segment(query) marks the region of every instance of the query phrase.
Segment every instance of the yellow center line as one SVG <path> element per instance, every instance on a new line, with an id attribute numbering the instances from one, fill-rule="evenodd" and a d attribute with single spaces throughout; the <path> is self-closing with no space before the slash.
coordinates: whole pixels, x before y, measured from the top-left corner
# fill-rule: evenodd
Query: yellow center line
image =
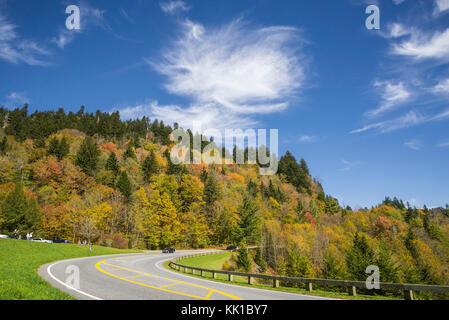
<path id="1" fill-rule="evenodd" d="M 178 281 L 179 282 L 177 282 L 170 284 L 159 287 L 157 288 L 164 288 L 180 284 L 182 283 Z"/>
<path id="2" fill-rule="evenodd" d="M 185 296 L 205 300 L 209 300 L 210 295 L 214 292 L 225 296 L 230 298 L 234 300 L 243 300 L 243 299 L 228 293 L 195 284 L 183 281 L 176 280 L 156 275 L 150 274 L 140 271 L 124 267 L 111 264 L 106 262 L 115 260 L 124 259 L 123 258 L 115 258 L 107 259 L 100 261 L 96 263 L 95 268 L 101 272 L 106 274 L 112 277 L 135 284 L 153 289 L 159 290 L 171 293 Z M 177 283 L 174 284 L 185 284 L 189 286 L 205 289 L 209 291 L 208 296 L 204 297 L 199 296 L 171 290 L 165 288 L 166 286 L 159 287 L 153 286 L 139 282 L 128 279 L 130 277 L 121 277 L 113 274 L 105 270 L 100 267 L 101 264 L 132 272 L 137 273 L 141 276 L 145 276 L 157 278 L 172 281 Z M 128 258 L 133 258 L 137 256 L 135 256 L 125 257 Z"/>

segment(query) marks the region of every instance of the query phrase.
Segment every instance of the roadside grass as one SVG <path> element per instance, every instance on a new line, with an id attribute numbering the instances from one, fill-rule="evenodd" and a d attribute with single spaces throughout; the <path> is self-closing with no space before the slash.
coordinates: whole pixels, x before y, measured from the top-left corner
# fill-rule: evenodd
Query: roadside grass
<path id="1" fill-rule="evenodd" d="M 234 276 L 232 284 L 243 286 L 283 292 L 309 295 L 340 299 L 357 300 L 402 300 L 401 298 L 393 296 L 367 295 L 359 294 L 356 296 L 351 296 L 344 292 L 331 291 L 327 291 L 319 289 L 309 292 L 305 289 L 299 288 L 281 286 L 278 288 L 273 288 L 272 284 L 268 284 L 260 283 L 258 279 L 255 279 L 254 284 L 250 285 L 249 286 L 247 277 Z M 177 263 L 187 266 L 195 267 L 213 270 L 222 270 L 223 263 L 231 257 L 232 253 L 228 252 L 188 258 L 177 261 Z M 226 275 L 222 274 L 217 274 L 215 279 L 212 278 L 212 273 L 206 272 L 203 278 L 198 271 L 192 274 L 191 272 L 186 273 L 173 269 L 169 267 L 169 261 L 167 261 L 162 265 L 166 268 L 176 272 L 199 278 L 230 284 Z"/>
<path id="2" fill-rule="evenodd" d="M 67 294 L 55 288 L 40 277 L 37 273 L 38 268 L 42 265 L 51 262 L 65 259 L 112 254 L 137 253 L 141 251 L 133 250 L 123 250 L 98 246 L 92 246 L 92 253 L 89 252 L 88 246 L 82 246 L 74 244 L 66 244 L 42 243 L 23 240 L 5 239 L 0 239 L 0 300 L 73 300 L 74 298 Z"/>

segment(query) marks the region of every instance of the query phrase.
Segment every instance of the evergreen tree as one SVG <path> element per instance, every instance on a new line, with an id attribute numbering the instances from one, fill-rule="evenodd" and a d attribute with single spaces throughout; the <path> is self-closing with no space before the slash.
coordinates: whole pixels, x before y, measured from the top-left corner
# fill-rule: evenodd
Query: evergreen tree
<path id="1" fill-rule="evenodd" d="M 236 242 L 240 242 L 244 241 L 247 243 L 255 244 L 258 241 L 260 232 L 260 220 L 257 214 L 258 209 L 256 205 L 252 199 L 246 194 L 243 201 L 243 204 L 239 207 L 238 212 L 240 219 L 238 226 L 235 232 L 234 238 L 236 239 Z"/>
<path id="2" fill-rule="evenodd" d="M 129 142 L 126 150 L 124 154 L 123 153 L 123 157 L 126 161 L 126 159 L 131 158 L 136 159 L 136 156 L 133 147 L 133 143 Z"/>
<path id="3" fill-rule="evenodd" d="M 327 214 L 332 215 L 336 214 L 340 211 L 340 207 L 337 200 L 331 196 L 327 196 L 326 198 L 325 205 L 325 209 Z"/>
<path id="4" fill-rule="evenodd" d="M 47 150 L 47 154 L 50 155 L 57 156 L 59 148 L 59 142 L 57 138 L 55 137 L 54 137 L 50 140 L 49 145 Z"/>
<path id="5" fill-rule="evenodd" d="M 257 247 L 256 249 L 256 253 L 254 258 L 254 262 L 260 267 L 262 272 L 265 272 L 267 268 L 267 264 L 263 258 L 262 253 L 260 247 Z"/>
<path id="6" fill-rule="evenodd" d="M 82 171 L 87 174 L 93 176 L 94 172 L 97 168 L 100 152 L 96 144 L 92 139 L 88 137 L 83 142 L 78 152 L 77 152 L 75 164 L 81 167 Z"/>
<path id="7" fill-rule="evenodd" d="M 246 243 L 242 241 L 239 247 L 237 255 L 237 265 L 245 271 L 243 272 L 249 272 L 251 271 L 252 263 L 248 253 L 248 251 L 246 247 Z"/>
<path id="8" fill-rule="evenodd" d="M 299 192 L 310 192 L 310 179 L 307 166 L 304 160 L 304 164 L 302 166 L 298 164 L 294 156 L 288 151 L 287 151 L 285 155 L 281 158 L 279 162 L 278 173 L 286 176 L 287 182 L 291 183 Z"/>
<path id="9" fill-rule="evenodd" d="M 41 220 L 41 213 L 36 201 L 35 198 L 27 199 L 21 183 L 17 183 L 13 191 L 8 194 L 2 207 L 2 213 L 5 219 L 4 226 L 10 232 L 16 229 L 23 231 L 31 231 L 35 230 L 39 227 Z"/>
<path id="10" fill-rule="evenodd" d="M 206 182 L 208 177 L 208 173 L 205 167 L 203 167 L 200 175 L 200 179 L 203 183 L 204 185 Z"/>
<path id="11" fill-rule="evenodd" d="M 7 146 L 7 138 L 5 135 L 0 142 L 0 152 L 1 154 L 5 154 Z"/>
<path id="12" fill-rule="evenodd" d="M 369 245 L 365 236 L 356 233 L 353 241 L 353 244 L 347 255 L 346 259 L 348 270 L 353 280 L 365 281 L 367 276 L 366 273 L 366 269 L 369 265 L 373 265 L 375 261 L 374 256 L 374 252 Z"/>
<path id="13" fill-rule="evenodd" d="M 107 160 L 105 167 L 105 169 L 113 172 L 116 177 L 119 174 L 120 168 L 116 155 L 114 152 L 111 152 L 111 153 L 108 159 Z"/>
<path id="14" fill-rule="evenodd" d="M 379 267 L 380 272 L 381 282 L 398 282 L 398 271 L 395 264 L 391 258 L 391 252 L 388 248 L 386 243 L 384 241 L 381 245 L 381 249 L 378 256 L 376 265 Z"/>
<path id="15" fill-rule="evenodd" d="M 305 213 L 304 211 L 304 207 L 301 201 L 302 200 L 298 200 L 298 203 L 296 208 L 297 218 L 298 218 L 297 221 L 301 221 L 301 220 L 303 217 Z"/>
<path id="16" fill-rule="evenodd" d="M 215 173 L 211 172 L 208 175 L 204 188 L 204 199 L 206 206 L 211 206 L 218 200 L 220 195 L 219 192 L 219 188 L 218 183 L 215 176 Z"/>
<path id="17" fill-rule="evenodd" d="M 126 200 L 129 201 L 131 197 L 132 193 L 132 186 L 127 174 L 126 171 L 122 171 L 120 175 L 119 179 L 116 186 L 118 190 L 122 193 Z"/>
<path id="18" fill-rule="evenodd" d="M 57 157 L 60 162 L 64 157 L 68 155 L 70 150 L 70 146 L 67 141 L 65 137 L 63 137 L 59 143 L 58 146 Z"/>
<path id="19" fill-rule="evenodd" d="M 248 194 L 253 198 L 256 198 L 257 196 L 258 191 L 258 187 L 256 183 L 251 179 L 248 184 L 247 187 Z"/>
<path id="20" fill-rule="evenodd" d="M 151 150 L 150 154 L 146 157 L 142 165 L 142 170 L 144 175 L 145 181 L 149 181 L 151 177 L 159 172 L 159 166 L 155 155 L 153 150 Z"/>

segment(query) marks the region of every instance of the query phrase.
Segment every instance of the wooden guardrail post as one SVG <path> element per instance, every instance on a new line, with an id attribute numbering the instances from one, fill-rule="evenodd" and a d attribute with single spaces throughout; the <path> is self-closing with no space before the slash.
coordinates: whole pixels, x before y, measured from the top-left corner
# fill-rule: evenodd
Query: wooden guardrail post
<path id="1" fill-rule="evenodd" d="M 308 291 L 311 292 L 313 291 L 313 285 L 310 281 L 307 285 L 308 285 L 307 288 Z"/>
<path id="2" fill-rule="evenodd" d="M 212 272 L 212 278 L 215 279 L 216 279 L 216 273 L 214 272 Z"/>
<path id="3" fill-rule="evenodd" d="M 278 288 L 279 286 L 279 280 L 275 279 L 273 279 L 273 288 Z"/>
<path id="4" fill-rule="evenodd" d="M 248 276 L 248 284 L 251 285 L 253 284 L 254 278 L 252 276 Z"/>
<path id="5" fill-rule="evenodd" d="M 357 296 L 357 291 L 355 286 L 351 286 L 350 288 L 349 286 L 349 295 L 352 296 Z"/>
<path id="6" fill-rule="evenodd" d="M 233 275 L 229 273 L 228 276 L 228 281 L 232 282 L 233 280 Z"/>
<path id="7" fill-rule="evenodd" d="M 406 300 L 414 300 L 414 294 L 412 290 L 404 290 L 405 301 Z"/>
<path id="8" fill-rule="evenodd" d="M 204 272 L 205 271 L 201 270 L 201 277 L 204 277 Z"/>

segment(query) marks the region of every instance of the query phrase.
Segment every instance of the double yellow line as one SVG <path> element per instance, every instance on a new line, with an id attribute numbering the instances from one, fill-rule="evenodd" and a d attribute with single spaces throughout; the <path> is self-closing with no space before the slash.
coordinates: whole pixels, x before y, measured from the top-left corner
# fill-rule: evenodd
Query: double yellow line
<path id="1" fill-rule="evenodd" d="M 234 300 L 243 300 L 243 299 L 233 295 L 214 289 L 191 283 L 168 278 L 156 275 L 150 274 L 140 271 L 120 266 L 115 265 L 108 262 L 116 260 L 127 258 L 133 258 L 138 256 L 129 256 L 131 257 L 126 257 L 107 259 L 100 261 L 96 263 L 95 268 L 101 272 L 106 274 L 112 277 L 125 281 L 138 285 L 170 293 L 189 297 L 204 300 L 211 300 L 210 296 L 214 293 L 220 294 Z M 186 293 L 168 289 L 166 287 L 182 284 L 202 289 L 209 290 L 208 294 L 204 297 Z M 137 277 L 151 277 L 172 281 L 174 283 L 158 287 L 135 281 L 130 279 Z M 110 267 L 114 268 L 114 270 L 124 270 L 138 274 L 136 276 L 122 277 L 118 276 L 107 271 L 101 268 L 101 265 L 106 265 Z"/>

